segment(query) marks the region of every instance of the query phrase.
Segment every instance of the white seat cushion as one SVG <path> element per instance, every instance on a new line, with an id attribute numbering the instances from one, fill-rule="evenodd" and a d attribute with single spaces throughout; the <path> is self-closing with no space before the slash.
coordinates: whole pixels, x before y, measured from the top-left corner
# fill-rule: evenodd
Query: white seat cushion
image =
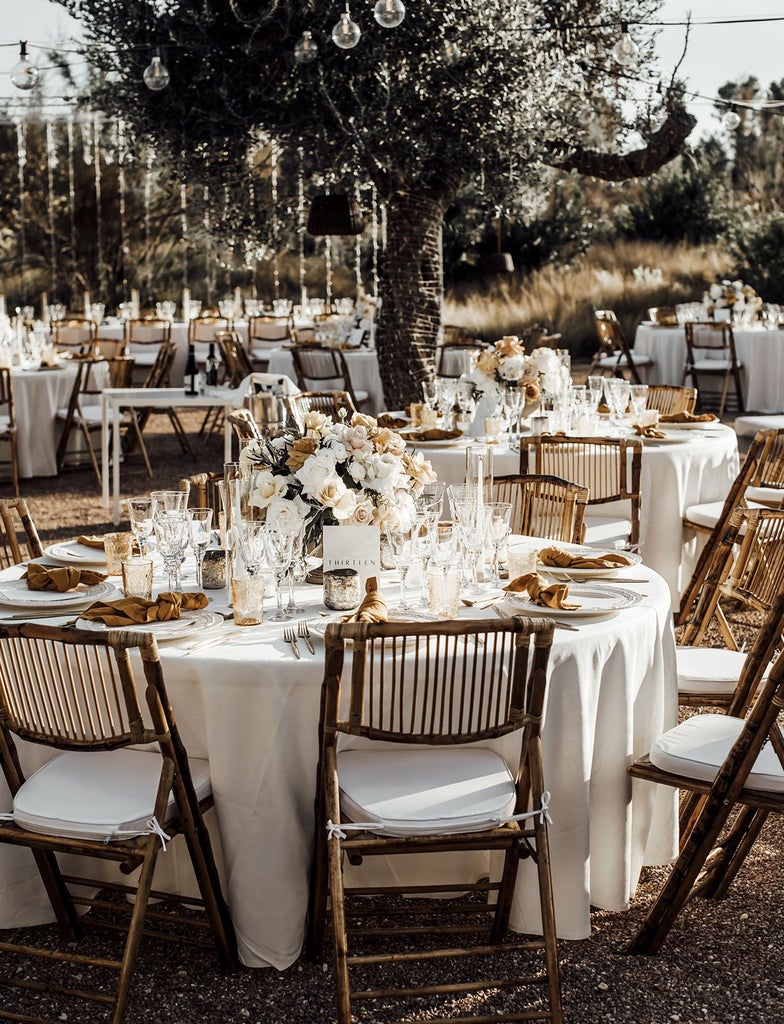
<path id="1" fill-rule="evenodd" d="M 622 355 L 619 360 L 617 355 L 601 357 L 599 365 L 604 368 L 612 368 L 616 366 L 628 366 L 628 360 L 626 355 Z M 632 360 L 636 366 L 649 366 L 654 364 L 654 359 L 648 355 L 638 354 L 632 351 Z"/>
<path id="2" fill-rule="evenodd" d="M 606 517 L 592 515 L 584 517 L 585 530 L 583 543 L 590 546 L 599 546 L 612 545 L 617 542 L 628 543 L 632 525 L 630 520 L 620 517 Z"/>
<path id="3" fill-rule="evenodd" d="M 746 660 L 746 654 L 725 649 L 681 646 L 676 648 L 678 687 L 679 691 L 691 693 L 730 693 L 734 690 Z"/>
<path id="4" fill-rule="evenodd" d="M 663 771 L 709 782 L 713 781 L 719 769 L 739 735 L 744 724 L 744 720 L 720 714 L 700 714 L 690 718 L 657 739 L 650 752 L 650 760 L 653 765 Z M 746 783 L 747 788 L 784 793 L 784 770 L 770 743 L 765 744 Z"/>
<path id="5" fill-rule="evenodd" d="M 121 840 L 148 832 L 146 823 L 153 815 L 162 764 L 160 753 L 122 748 L 112 751 L 65 752 L 58 755 L 32 775 L 19 790 L 14 798 L 13 815 L 17 824 L 34 832 L 72 838 L 102 841 Z M 211 793 L 211 785 L 208 760 L 188 759 L 197 797 L 201 800 Z M 174 798 L 170 795 L 167 817 L 174 811 Z"/>
<path id="6" fill-rule="evenodd" d="M 696 360 L 691 364 L 693 369 L 699 372 L 726 372 L 730 369 L 732 365 L 731 361 L 721 358 L 705 358 Z M 736 366 L 740 369 L 742 365 L 739 361 Z"/>
<path id="7" fill-rule="evenodd" d="M 734 423 L 734 428 L 738 436 L 754 436 L 759 430 L 766 429 L 784 429 L 784 415 L 773 415 L 741 416 L 737 417 Z"/>
<path id="8" fill-rule="evenodd" d="M 354 389 L 354 393 L 357 403 L 361 404 L 369 399 L 369 392 L 359 389 Z"/>
<path id="9" fill-rule="evenodd" d="M 692 523 L 711 529 L 715 526 L 718 521 L 724 506 L 724 501 L 718 501 L 698 504 L 688 507 L 683 518 Z"/>
<path id="10" fill-rule="evenodd" d="M 430 748 L 409 747 L 399 750 L 350 750 L 341 752 L 338 757 L 341 809 L 345 817 L 355 822 L 382 823 L 384 835 L 406 836 L 431 833 L 454 834 L 490 829 L 497 826 L 495 819 L 513 815 L 516 797 L 514 780 L 505 761 L 494 751 L 482 748 Z"/>
<path id="11" fill-rule="evenodd" d="M 770 507 L 777 507 L 781 505 L 784 500 L 784 490 L 778 488 L 749 486 L 746 490 L 746 499 L 750 505 L 754 505 L 758 503 Z"/>

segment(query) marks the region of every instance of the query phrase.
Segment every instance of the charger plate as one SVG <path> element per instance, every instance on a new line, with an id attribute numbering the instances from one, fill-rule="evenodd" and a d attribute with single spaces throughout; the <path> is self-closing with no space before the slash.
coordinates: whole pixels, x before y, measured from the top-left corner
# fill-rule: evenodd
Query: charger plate
<path id="1" fill-rule="evenodd" d="M 518 610 L 529 615 L 551 615 L 560 618 L 568 617 L 572 618 L 610 615 L 634 607 L 642 600 L 642 595 L 614 586 L 583 584 L 576 584 L 569 587 L 567 601 L 580 606 L 572 609 L 550 608 L 532 602 L 527 595 L 515 594 L 508 594 L 506 600 Z"/>
<path id="2" fill-rule="evenodd" d="M 184 613 L 179 619 L 164 621 L 155 621 L 143 624 L 131 624 L 121 627 L 110 627 L 99 621 L 84 619 L 78 619 L 76 626 L 87 631 L 107 632 L 110 628 L 114 629 L 121 628 L 130 632 L 147 633 L 151 634 L 160 642 L 184 638 L 211 628 L 224 622 L 224 616 L 218 613 L 207 611 L 200 611 L 191 613 Z"/>

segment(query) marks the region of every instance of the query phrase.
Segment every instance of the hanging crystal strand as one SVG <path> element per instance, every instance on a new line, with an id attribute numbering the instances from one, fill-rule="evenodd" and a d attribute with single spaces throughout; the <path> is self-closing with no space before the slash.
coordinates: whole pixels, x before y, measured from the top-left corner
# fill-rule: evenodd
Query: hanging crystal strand
<path id="1" fill-rule="evenodd" d="M 362 254 L 362 235 L 358 233 L 355 237 L 355 273 L 356 295 L 358 299 L 363 291 L 361 262 Z M 355 182 L 355 187 L 354 191 L 357 204 L 361 209 L 361 190 L 358 182 Z"/>
<path id="2" fill-rule="evenodd" d="M 125 122 L 120 119 L 115 123 L 118 177 L 120 248 L 121 276 L 124 292 L 127 290 L 127 273 L 129 250 L 127 224 L 127 185 L 125 171 L 125 164 L 127 156 L 125 141 Z"/>
<path id="3" fill-rule="evenodd" d="M 68 181 L 69 199 L 71 267 L 72 285 L 75 280 L 77 267 L 76 230 L 75 187 L 74 158 L 74 128 L 73 121 L 69 118 L 67 122 Z"/>
<path id="4" fill-rule="evenodd" d="M 184 290 L 188 288 L 189 264 L 189 233 L 187 203 L 187 188 L 186 183 L 183 179 L 180 186 L 180 213 L 181 239 L 183 252 L 182 259 L 182 284 Z"/>
<path id="5" fill-rule="evenodd" d="M 373 297 L 377 301 L 379 292 L 379 230 L 378 207 L 378 194 L 375 184 L 372 187 L 372 267 Z"/>
<path id="6" fill-rule="evenodd" d="M 52 120 L 47 120 L 45 128 L 46 136 L 47 170 L 47 200 L 48 226 L 50 246 L 50 291 L 53 297 L 56 293 L 57 267 L 57 248 L 55 226 L 54 173 L 54 169 L 58 164 L 54 126 Z"/>
<path id="7" fill-rule="evenodd" d="M 206 287 L 207 291 L 206 302 L 207 307 L 211 307 L 214 288 L 214 269 L 212 249 L 211 226 L 209 207 L 210 191 L 208 185 L 204 185 L 203 190 L 204 211 L 203 218 L 203 224 L 206 235 L 205 249 L 206 267 Z"/>
<path id="8" fill-rule="evenodd" d="M 299 164 L 298 177 L 297 229 L 298 237 L 300 302 L 302 307 L 305 307 L 307 300 L 307 294 L 305 280 L 306 275 L 305 260 L 305 212 L 303 163 L 304 155 L 301 147 L 298 151 Z"/>
<path id="9" fill-rule="evenodd" d="M 325 294 L 326 305 L 325 310 L 327 312 L 331 311 L 332 295 L 332 243 L 331 236 L 327 235 L 325 238 L 325 275 L 326 279 Z"/>
<path id="10" fill-rule="evenodd" d="M 280 295 L 279 250 L 279 236 L 280 226 L 278 208 L 278 151 L 277 144 L 273 141 L 271 149 L 271 185 L 272 219 L 273 253 L 272 263 L 273 273 L 273 298 L 278 301 Z"/>
<path id="11" fill-rule="evenodd" d="M 257 295 L 256 286 L 256 260 L 253 249 L 257 250 L 258 236 L 258 225 L 256 209 L 256 197 L 254 173 L 255 159 L 258 147 L 255 143 L 249 146 L 246 153 L 246 160 L 248 179 L 248 199 L 251 216 L 253 243 L 246 239 L 245 246 L 245 268 L 252 271 L 252 298 L 256 299 Z"/>
<path id="12" fill-rule="evenodd" d="M 19 222 L 18 241 L 20 272 L 22 294 L 25 298 L 26 251 L 25 226 L 25 168 L 27 160 L 26 137 L 26 125 L 23 120 L 18 122 L 16 126 L 19 198 Z"/>
<path id="13" fill-rule="evenodd" d="M 146 155 L 146 171 L 144 189 L 145 252 L 144 257 L 145 270 L 146 292 L 145 300 L 149 300 L 151 293 L 151 278 L 152 274 L 151 251 L 151 201 L 152 197 L 153 169 L 155 158 L 155 150 L 148 145 Z"/>
<path id="14" fill-rule="evenodd" d="M 106 292 L 106 270 L 103 257 L 102 191 L 100 140 L 101 132 L 101 125 L 99 117 L 94 117 L 92 124 L 94 160 L 94 179 L 96 210 L 96 254 L 98 273 L 99 294 L 102 298 Z"/>

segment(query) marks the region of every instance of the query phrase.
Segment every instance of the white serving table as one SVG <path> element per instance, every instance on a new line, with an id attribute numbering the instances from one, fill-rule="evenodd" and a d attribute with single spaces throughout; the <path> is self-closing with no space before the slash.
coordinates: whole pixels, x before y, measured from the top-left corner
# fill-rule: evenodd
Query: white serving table
<path id="1" fill-rule="evenodd" d="M 738 359 L 743 365 L 741 371 L 746 409 L 768 413 L 784 412 L 784 330 L 734 326 L 733 331 Z M 641 323 L 636 332 L 634 351 L 652 357 L 655 363 L 648 373 L 648 383 L 681 385 L 686 352 L 684 331 L 682 327 L 665 327 Z"/>
<path id="2" fill-rule="evenodd" d="M 314 635 L 315 657 L 300 643 L 301 660 L 296 660 L 277 622 L 237 630 L 230 621 L 217 629 L 226 639 L 216 647 L 189 652 L 191 640 L 169 641 L 159 647 L 169 696 L 189 755 L 209 758 L 216 810 L 207 817 L 218 855 L 223 861 L 225 885 L 243 963 L 252 967 L 271 965 L 283 970 L 297 960 L 304 936 L 313 831 L 320 691 L 324 665 L 324 644 Z M 668 863 L 676 853 L 676 794 L 627 776 L 626 767 L 677 721 L 675 656 L 669 589 L 659 575 L 636 565 L 631 575 L 646 582 L 626 585 L 644 596 L 637 606 L 606 618 L 580 619 L 577 632 L 556 630 L 549 671 L 550 681 L 543 726 L 544 781 L 552 794 L 550 839 L 558 934 L 565 939 L 589 937 L 591 906 L 619 911 L 628 907 L 643 865 Z M 0 848 L 0 927 L 22 927 L 53 919 L 28 851 Z M 405 870 L 407 881 L 428 881 L 428 872 L 459 882 L 488 872 L 485 853 L 415 858 Z M 528 933 L 539 930 L 536 872 L 528 861 L 521 863 L 512 919 L 512 928 Z M 178 838 L 158 860 L 156 882 L 188 888 Z M 322 588 L 300 586 L 294 596 L 307 610 L 300 618 L 320 622 Z M 28 774 L 41 764 L 41 747 L 19 743 L 22 765 Z M 393 601 L 397 594 L 395 574 L 382 573 L 381 585 Z M 209 591 L 215 611 L 226 609 L 224 591 Z M 185 587 L 193 590 L 192 563 L 185 562 Z M 10 808 L 10 795 L 0 789 L 0 812 Z M 465 616 L 489 617 L 492 612 L 463 609 Z M 17 566 L 0 574 L 0 580 L 19 576 Z M 374 857 L 369 871 L 387 871 Z"/>
<path id="3" fill-rule="evenodd" d="M 150 407 L 158 409 L 200 409 L 223 408 L 225 414 L 243 403 L 243 395 L 236 389 L 214 388 L 195 396 L 186 395 L 182 388 L 150 389 L 145 388 L 117 389 L 108 388 L 103 390 L 102 411 L 102 507 L 112 509 L 114 525 L 120 523 L 120 471 L 121 455 L 120 428 L 124 409 L 136 409 Z M 232 428 L 227 418 L 224 424 L 224 462 L 231 462 L 232 444 Z M 111 499 L 109 488 L 109 463 L 110 437 L 112 454 Z"/>

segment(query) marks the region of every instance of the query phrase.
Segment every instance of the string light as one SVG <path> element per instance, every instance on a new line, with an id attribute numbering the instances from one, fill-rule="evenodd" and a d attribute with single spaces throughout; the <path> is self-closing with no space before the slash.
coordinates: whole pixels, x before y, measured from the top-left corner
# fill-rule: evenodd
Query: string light
<path id="1" fill-rule="evenodd" d="M 39 77 L 39 71 L 30 61 L 28 57 L 26 41 L 20 41 L 20 46 L 19 61 L 12 69 L 10 75 L 11 81 L 16 88 L 25 91 L 32 89 L 35 85 Z"/>
<path id="2" fill-rule="evenodd" d="M 402 0 L 377 0 L 374 10 L 374 17 L 377 23 L 385 28 L 395 28 L 401 24 L 405 16 L 406 10 Z"/>
<path id="3" fill-rule="evenodd" d="M 443 61 L 449 66 L 454 66 L 459 62 L 463 55 L 461 50 L 457 43 L 449 39 L 445 39 L 442 46 Z"/>
<path id="4" fill-rule="evenodd" d="M 307 64 L 313 62 L 316 58 L 318 54 L 318 46 L 314 39 L 310 31 L 304 31 L 301 37 L 298 41 L 294 49 L 294 59 L 299 64 Z"/>
<path id="5" fill-rule="evenodd" d="M 352 20 L 349 7 L 349 3 L 347 1 L 345 13 L 341 14 L 340 19 L 333 29 L 332 34 L 332 40 L 340 49 L 350 49 L 356 46 L 361 36 L 361 31 L 358 25 Z"/>
<path id="6" fill-rule="evenodd" d="M 624 67 L 629 67 L 635 65 L 639 57 L 639 49 L 629 33 L 629 25 L 627 21 L 621 21 L 621 37 L 613 48 L 612 54 L 617 63 Z"/>
<path id="7" fill-rule="evenodd" d="M 722 117 L 722 124 L 725 129 L 729 131 L 735 131 L 741 125 L 741 118 L 733 105 Z"/>
<path id="8" fill-rule="evenodd" d="M 153 91 L 160 91 L 164 89 L 169 85 L 170 79 L 170 73 L 161 60 L 160 52 L 156 50 L 153 55 L 151 63 L 145 70 L 143 74 L 143 79 L 146 86 Z"/>

